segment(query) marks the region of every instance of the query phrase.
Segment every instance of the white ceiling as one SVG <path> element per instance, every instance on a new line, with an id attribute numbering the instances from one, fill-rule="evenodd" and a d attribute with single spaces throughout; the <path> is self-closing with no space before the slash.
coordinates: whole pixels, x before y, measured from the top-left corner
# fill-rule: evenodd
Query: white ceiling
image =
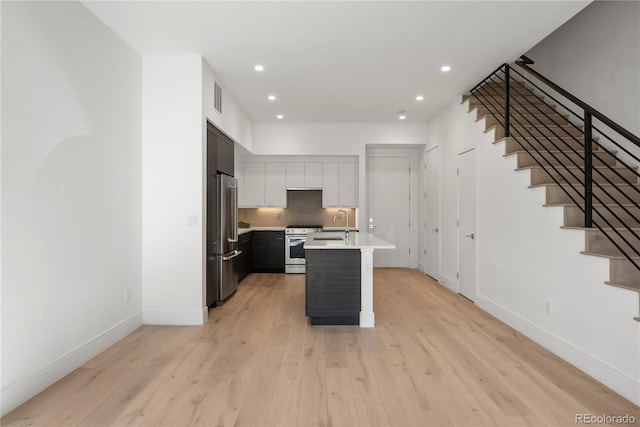
<path id="1" fill-rule="evenodd" d="M 407 121 L 423 122 L 472 87 L 501 63 L 514 60 L 586 6 L 590 1 L 324 1 L 277 2 L 273 1 L 160 1 L 83 1 L 87 8 L 142 54 L 201 54 L 212 67 L 222 86 L 240 103 L 255 122 L 275 122 L 277 113 L 285 114 L 284 122 L 395 122 L 400 109 L 407 109 Z M 255 72 L 253 66 L 259 63 L 266 67 L 262 73 Z M 453 68 L 449 73 L 441 73 L 440 67 L 446 64 Z M 279 97 L 274 103 L 267 100 L 269 93 Z M 414 100 L 419 93 L 426 98 L 421 103 Z"/>

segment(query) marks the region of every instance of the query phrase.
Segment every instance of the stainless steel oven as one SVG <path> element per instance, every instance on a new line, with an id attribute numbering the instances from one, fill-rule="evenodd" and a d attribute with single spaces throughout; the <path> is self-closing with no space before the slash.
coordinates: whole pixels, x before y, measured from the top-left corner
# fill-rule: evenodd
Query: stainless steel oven
<path id="1" fill-rule="evenodd" d="M 317 225 L 305 226 L 294 225 L 296 226 L 288 226 L 285 230 L 285 273 L 305 273 L 305 256 L 304 245 L 307 234 L 322 231 L 322 226 Z"/>

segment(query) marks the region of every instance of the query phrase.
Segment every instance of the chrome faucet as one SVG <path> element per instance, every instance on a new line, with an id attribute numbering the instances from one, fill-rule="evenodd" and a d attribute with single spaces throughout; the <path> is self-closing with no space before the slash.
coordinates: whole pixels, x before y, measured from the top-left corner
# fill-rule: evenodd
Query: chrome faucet
<path id="1" fill-rule="evenodd" d="M 345 243 L 349 243 L 349 216 L 347 211 L 343 209 L 340 209 L 335 212 L 333 219 L 334 223 L 339 213 L 343 213 L 345 217 Z"/>

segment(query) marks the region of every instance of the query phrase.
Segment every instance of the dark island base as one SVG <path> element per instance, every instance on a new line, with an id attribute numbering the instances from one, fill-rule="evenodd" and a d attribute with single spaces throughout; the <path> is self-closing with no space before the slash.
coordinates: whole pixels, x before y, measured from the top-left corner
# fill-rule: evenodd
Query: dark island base
<path id="1" fill-rule="evenodd" d="M 310 318 L 311 325 L 359 325 L 360 320 L 361 296 L 361 254 L 359 249 L 316 249 L 306 251 L 305 298 L 305 315 Z"/>
<path id="2" fill-rule="evenodd" d="M 344 316 L 340 317 L 310 317 L 310 324 L 313 325 L 359 325 L 359 316 Z"/>

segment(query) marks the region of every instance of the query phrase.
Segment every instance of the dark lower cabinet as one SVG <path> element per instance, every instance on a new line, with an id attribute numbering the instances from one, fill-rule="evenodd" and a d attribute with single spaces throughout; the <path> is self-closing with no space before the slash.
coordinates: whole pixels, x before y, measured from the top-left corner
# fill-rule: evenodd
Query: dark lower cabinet
<path id="1" fill-rule="evenodd" d="M 238 281 L 242 280 L 251 270 L 252 255 L 252 232 L 248 232 L 239 235 L 238 249 L 243 252 L 236 258 L 236 262 L 238 274 Z"/>
<path id="2" fill-rule="evenodd" d="M 312 325 L 358 325 L 361 305 L 361 259 L 360 250 L 338 249 L 323 249 L 319 250 L 306 250 L 305 297 L 305 313 Z"/>
<path id="3" fill-rule="evenodd" d="M 285 250 L 284 231 L 252 231 L 251 252 L 251 271 L 258 272 L 284 273 L 285 266 L 284 264 Z"/>

